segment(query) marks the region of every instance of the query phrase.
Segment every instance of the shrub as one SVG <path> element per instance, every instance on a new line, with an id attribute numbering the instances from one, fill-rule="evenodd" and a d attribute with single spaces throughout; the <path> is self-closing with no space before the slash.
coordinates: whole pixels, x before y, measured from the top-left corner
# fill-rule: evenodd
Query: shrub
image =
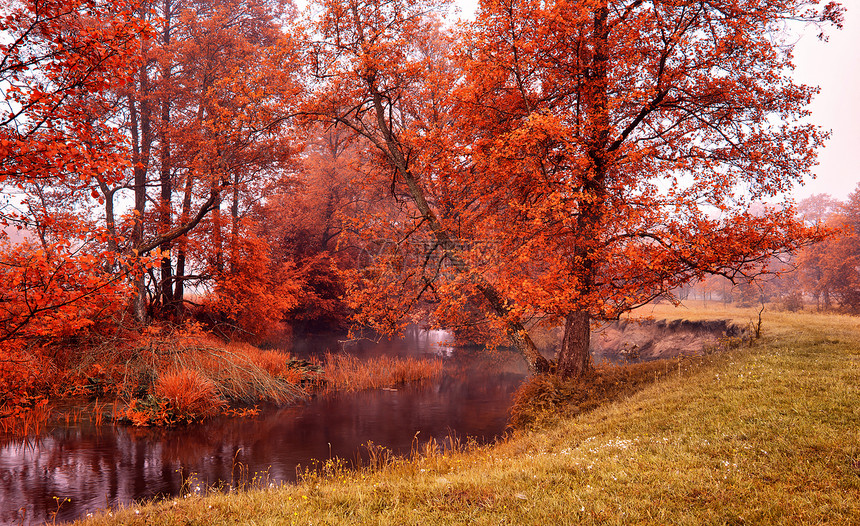
<path id="1" fill-rule="evenodd" d="M 804 304 L 802 294 L 796 292 L 791 294 L 784 296 L 781 301 L 781 305 L 780 305 L 782 309 L 791 312 L 796 312 L 804 309 Z"/>
<path id="2" fill-rule="evenodd" d="M 159 376 L 153 387 L 153 397 L 166 402 L 166 408 L 170 423 L 187 422 L 202 419 L 220 414 L 226 406 L 225 402 L 220 397 L 214 382 L 203 376 L 197 371 L 186 369 L 180 369 L 171 371 Z"/>

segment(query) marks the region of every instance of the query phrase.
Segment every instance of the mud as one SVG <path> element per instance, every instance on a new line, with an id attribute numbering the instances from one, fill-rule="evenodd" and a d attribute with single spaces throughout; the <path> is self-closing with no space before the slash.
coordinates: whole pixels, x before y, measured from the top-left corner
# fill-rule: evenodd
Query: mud
<path id="1" fill-rule="evenodd" d="M 593 329 L 591 339 L 591 351 L 595 362 L 627 363 L 648 361 L 679 356 L 698 356 L 717 351 L 748 338 L 748 329 L 726 320 L 693 321 L 681 320 L 622 320 L 611 322 L 607 322 Z"/>

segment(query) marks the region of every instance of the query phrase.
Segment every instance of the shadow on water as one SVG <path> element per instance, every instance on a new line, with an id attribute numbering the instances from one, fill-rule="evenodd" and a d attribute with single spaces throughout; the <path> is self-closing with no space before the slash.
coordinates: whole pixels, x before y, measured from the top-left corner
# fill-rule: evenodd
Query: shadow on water
<path id="1" fill-rule="evenodd" d="M 497 356 L 489 367 L 477 357 L 450 359 L 450 372 L 435 382 L 392 390 L 372 390 L 353 393 L 338 393 L 316 398 L 300 406 L 266 410 L 254 419 L 219 418 L 177 429 L 145 429 L 111 425 L 95 426 L 89 424 L 55 429 L 41 437 L 0 443 L 0 524 L 35 524 L 54 520 L 69 521 L 101 508 L 157 497 L 177 496 L 190 488 L 182 486 L 193 473 L 194 484 L 202 487 L 233 484 L 254 479 L 275 482 L 296 480 L 297 466 L 309 467 L 313 461 L 337 457 L 353 461 L 369 441 L 403 455 L 429 439 L 443 440 L 449 435 L 474 438 L 479 444 L 493 441 L 505 431 L 513 394 L 525 376 Z"/>

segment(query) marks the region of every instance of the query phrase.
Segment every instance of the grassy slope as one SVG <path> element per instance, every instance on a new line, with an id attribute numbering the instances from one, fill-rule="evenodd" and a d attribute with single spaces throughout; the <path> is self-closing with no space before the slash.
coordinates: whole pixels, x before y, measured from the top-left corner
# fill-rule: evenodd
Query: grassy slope
<path id="1" fill-rule="evenodd" d="M 237 495 L 192 496 L 93 519 L 91 523 L 182 524 L 474 524 L 808 524 L 813 523 L 860 524 L 860 319 L 847 317 L 764 313 L 764 337 L 754 348 L 731 351 L 695 368 L 661 380 L 629 398 L 543 429 L 519 433 L 500 445 L 465 452 L 431 453 L 416 461 L 392 462 L 382 469 L 350 474 L 331 466 L 328 476 L 309 476 L 302 485 L 268 488 Z M 747 321 L 754 315 L 739 311 L 716 313 L 674 311 L 661 307 L 653 315 L 692 318 L 733 316 Z"/>

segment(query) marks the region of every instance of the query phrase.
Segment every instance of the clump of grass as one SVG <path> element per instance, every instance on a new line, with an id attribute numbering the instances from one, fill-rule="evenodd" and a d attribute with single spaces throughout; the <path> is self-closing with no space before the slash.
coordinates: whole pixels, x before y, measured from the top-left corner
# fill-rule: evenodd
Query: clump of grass
<path id="1" fill-rule="evenodd" d="M 301 384 L 304 375 L 286 366 L 290 354 L 274 350 L 262 350 L 246 343 L 222 341 L 193 326 L 167 327 L 151 326 L 141 333 L 119 331 L 111 337 L 72 349 L 59 349 L 55 354 L 58 369 L 62 371 L 64 388 L 55 393 L 59 397 L 80 396 L 121 401 L 120 406 L 113 411 L 114 417 L 140 425 L 169 425 L 201 419 L 223 412 L 230 405 L 230 414 L 254 414 L 241 409 L 257 403 L 286 404 L 305 398 L 308 394 Z"/>
<path id="2" fill-rule="evenodd" d="M 375 388 L 392 388 L 404 384 L 438 378 L 442 372 L 443 364 L 441 359 L 427 360 L 386 356 L 380 356 L 368 359 L 361 359 L 351 355 L 327 353 L 325 357 L 324 372 L 325 387 L 330 390 L 343 390 L 348 391 Z"/>
<path id="3" fill-rule="evenodd" d="M 144 397 L 134 399 L 116 415 L 119 419 L 126 420 L 137 426 L 186 424 L 220 414 L 226 406 L 226 401 L 219 396 L 215 383 L 196 370 L 182 368 L 167 371 L 159 375 L 153 385 L 149 394 Z"/>
<path id="4" fill-rule="evenodd" d="M 287 367 L 287 361 L 290 357 L 284 353 L 279 351 L 258 349 L 260 348 L 247 345 L 242 350 L 249 360 L 264 370 L 273 377 L 287 377 L 290 373 Z"/>
<path id="5" fill-rule="evenodd" d="M 176 420 L 190 422 L 199 418 L 203 418 L 218 415 L 227 403 L 220 397 L 214 382 L 200 374 L 200 372 L 183 368 L 160 375 L 153 386 L 153 396 L 166 400 L 168 408 Z"/>
<path id="6" fill-rule="evenodd" d="M 196 370 L 214 383 L 219 395 L 225 400 L 247 404 L 262 402 L 277 404 L 286 404 L 303 398 L 307 395 L 298 383 L 299 377 L 286 368 L 287 353 L 278 353 L 283 366 L 273 366 L 275 351 L 261 351 L 250 345 L 242 343 L 216 344 L 205 342 L 183 350 L 183 352 L 169 353 L 159 361 L 167 362 L 169 367 Z"/>

